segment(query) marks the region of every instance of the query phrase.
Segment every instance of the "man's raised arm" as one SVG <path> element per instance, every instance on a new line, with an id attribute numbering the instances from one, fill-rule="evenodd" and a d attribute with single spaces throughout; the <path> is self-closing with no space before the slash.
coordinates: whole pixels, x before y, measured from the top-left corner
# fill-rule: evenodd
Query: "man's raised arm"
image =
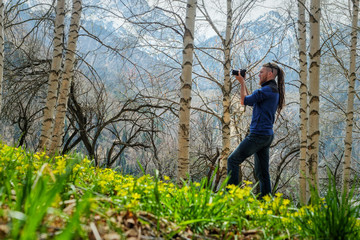
<path id="1" fill-rule="evenodd" d="M 239 74 L 240 75 L 235 75 L 235 78 L 239 81 L 241 85 L 240 90 L 241 104 L 244 105 L 244 101 L 245 97 L 249 95 L 249 93 L 245 83 L 245 79 Z"/>

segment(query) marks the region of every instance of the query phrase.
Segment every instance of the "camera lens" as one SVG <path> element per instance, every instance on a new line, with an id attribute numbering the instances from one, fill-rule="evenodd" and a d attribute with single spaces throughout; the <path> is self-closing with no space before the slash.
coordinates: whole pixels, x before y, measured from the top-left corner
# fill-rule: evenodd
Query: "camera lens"
<path id="1" fill-rule="evenodd" d="M 240 71 L 240 75 L 244 78 L 246 73 L 246 69 L 241 69 Z"/>

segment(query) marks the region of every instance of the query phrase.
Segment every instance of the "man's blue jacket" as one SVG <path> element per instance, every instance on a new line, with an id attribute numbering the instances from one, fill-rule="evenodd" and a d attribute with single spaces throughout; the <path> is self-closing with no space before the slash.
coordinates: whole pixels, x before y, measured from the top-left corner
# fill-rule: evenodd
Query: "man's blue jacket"
<path id="1" fill-rule="evenodd" d="M 273 126 L 275 119 L 275 114 L 278 106 L 279 100 L 279 94 L 277 84 L 275 80 L 269 80 L 262 84 L 260 89 L 255 90 L 252 94 L 245 97 L 244 101 L 244 105 L 253 106 L 253 112 L 252 119 L 250 127 L 250 132 L 255 134 L 264 135 L 273 135 Z"/>

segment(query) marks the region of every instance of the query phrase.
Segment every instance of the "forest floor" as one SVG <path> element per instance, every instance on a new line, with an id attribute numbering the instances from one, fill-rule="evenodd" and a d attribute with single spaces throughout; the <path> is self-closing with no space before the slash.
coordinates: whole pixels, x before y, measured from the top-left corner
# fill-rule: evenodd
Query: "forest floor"
<path id="1" fill-rule="evenodd" d="M 178 187 L 167 175 L 160 179 L 158 174 L 137 176 L 123 175 L 113 170 L 94 167 L 92 161 L 78 154 L 74 154 L 50 158 L 44 153 L 32 153 L 20 148 L 16 148 L 0 144 L 0 239 L 136 239 L 341 239 L 357 239 L 360 235 L 359 207 L 352 203 L 352 192 L 346 196 L 339 195 L 334 185 L 330 183 L 327 195 L 323 198 L 317 197 L 312 205 L 298 207 L 279 193 L 274 196 L 267 196 L 260 201 L 253 193 L 254 183 L 245 182 L 239 187 L 231 186 L 226 190 L 224 184 L 217 192 L 213 191 L 205 179 L 200 182 L 184 182 L 183 187 Z"/>

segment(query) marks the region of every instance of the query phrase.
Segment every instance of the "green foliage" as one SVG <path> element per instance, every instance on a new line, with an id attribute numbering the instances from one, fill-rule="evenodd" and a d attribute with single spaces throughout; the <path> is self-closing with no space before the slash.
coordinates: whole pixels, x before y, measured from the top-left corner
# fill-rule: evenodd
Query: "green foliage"
<path id="1" fill-rule="evenodd" d="M 41 168 L 39 164 L 34 163 L 33 155 L 28 154 L 20 149 L 10 148 L 7 146 L 2 146 L 1 163 L 1 170 L 0 177 L 2 186 L 0 191 L 2 192 L 1 205 L 9 206 L 8 214 L 10 218 L 9 224 L 11 229 L 10 236 L 13 239 L 39 239 L 38 234 L 42 227 L 44 218 L 57 196 L 63 192 L 67 187 L 72 171 L 71 163 L 61 174 L 56 175 L 48 174 L 50 170 L 49 162 L 42 163 Z M 74 225 L 73 221 L 69 221 L 69 225 Z M 80 225 L 78 224 L 74 226 L 75 230 Z"/>
<path id="2" fill-rule="evenodd" d="M 174 185 L 169 177 L 165 176 L 162 182 L 156 172 L 154 176 L 146 175 L 136 178 L 132 176 L 119 174 L 111 169 L 95 168 L 88 159 L 76 155 L 60 156 L 50 159 L 43 153 L 29 153 L 20 148 L 14 148 L 0 144 L 0 224 L 4 223 L 0 231 L 0 236 L 13 239 L 83 239 L 116 235 L 120 239 L 140 234 L 169 239 L 178 237 L 200 239 L 207 237 L 218 239 L 252 238 L 273 239 L 308 238 L 325 238 L 332 236 L 352 238 L 358 236 L 359 223 L 357 219 L 359 210 L 351 205 L 352 190 L 349 195 L 338 197 L 334 183 L 330 187 L 325 200 L 319 200 L 311 205 L 299 209 L 292 206 L 290 200 L 283 198 L 281 194 L 271 197 L 267 196 L 260 202 L 252 192 L 253 184 L 245 181 L 242 187 L 229 186 L 225 191 L 225 182 L 216 193 L 204 178 L 201 182 L 184 182 L 182 189 Z"/>
<path id="3" fill-rule="evenodd" d="M 329 180 L 330 178 L 328 189 L 325 198 L 321 198 L 316 194 L 316 190 L 312 190 L 313 202 L 312 206 L 304 208 L 304 212 L 295 219 L 301 228 L 300 235 L 305 238 L 314 239 L 359 239 L 360 235 L 360 229 L 359 225 L 360 207 L 355 205 L 353 200 L 354 186 L 350 192 L 339 193 L 336 187 L 336 182 L 333 176 L 328 172 Z"/>

